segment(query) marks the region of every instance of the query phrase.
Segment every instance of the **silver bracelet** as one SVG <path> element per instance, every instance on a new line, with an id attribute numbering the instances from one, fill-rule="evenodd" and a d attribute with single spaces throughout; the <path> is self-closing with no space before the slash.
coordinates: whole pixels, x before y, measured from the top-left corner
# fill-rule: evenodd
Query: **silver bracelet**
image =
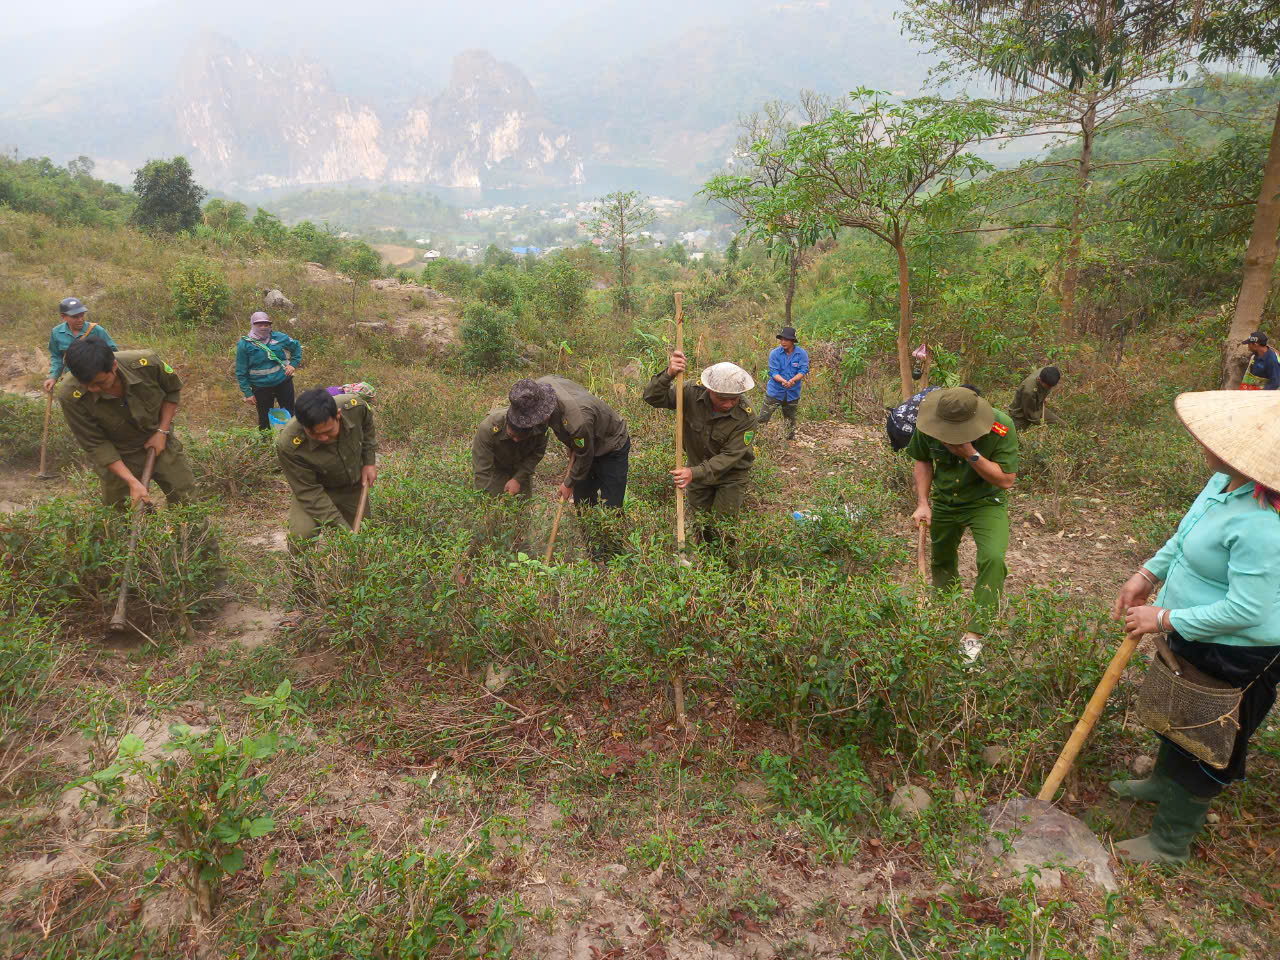
<path id="1" fill-rule="evenodd" d="M 1141 568 L 1136 572 L 1147 581 L 1152 589 L 1157 588 L 1157 582 L 1143 569 Z"/>
<path id="2" fill-rule="evenodd" d="M 1171 620 L 1171 611 L 1167 608 L 1161 608 L 1157 617 L 1157 625 L 1163 633 L 1167 635 L 1173 632 Z"/>

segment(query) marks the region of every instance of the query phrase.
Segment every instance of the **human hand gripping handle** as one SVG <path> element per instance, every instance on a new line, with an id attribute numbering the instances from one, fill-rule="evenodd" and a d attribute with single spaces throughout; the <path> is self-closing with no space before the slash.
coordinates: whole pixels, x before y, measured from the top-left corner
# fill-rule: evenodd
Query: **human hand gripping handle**
<path id="1" fill-rule="evenodd" d="M 1143 569 L 1130 577 L 1124 584 L 1118 594 L 1111 611 L 1112 618 L 1117 621 L 1123 621 L 1129 608 L 1140 606 L 1145 603 L 1155 588 L 1155 578 Z"/>
<path id="2" fill-rule="evenodd" d="M 676 350 L 671 354 L 666 374 L 673 378 L 687 370 L 687 360 L 684 354 L 681 350 Z"/>

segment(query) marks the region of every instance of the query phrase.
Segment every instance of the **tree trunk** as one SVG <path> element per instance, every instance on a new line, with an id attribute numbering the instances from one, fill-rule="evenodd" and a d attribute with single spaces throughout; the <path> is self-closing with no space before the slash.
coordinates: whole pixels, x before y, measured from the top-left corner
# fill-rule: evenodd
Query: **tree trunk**
<path id="1" fill-rule="evenodd" d="M 898 257 L 899 311 L 900 317 L 897 344 L 898 357 L 902 396 L 903 401 L 908 400 L 912 394 L 911 362 L 909 344 L 912 320 L 911 312 L 908 263 L 905 240 L 901 235 L 895 235 L 893 242 Z"/>
<path id="2" fill-rule="evenodd" d="M 796 287 L 799 262 L 799 248 L 793 239 L 790 246 L 789 265 L 789 271 L 784 308 L 785 326 L 792 326 L 792 306 Z"/>
<path id="3" fill-rule="evenodd" d="M 1075 333 L 1075 301 L 1082 244 L 1084 211 L 1088 193 L 1094 143 L 1096 119 L 1096 102 L 1091 102 L 1081 121 L 1082 133 L 1081 149 L 1077 173 L 1077 189 L 1070 228 L 1070 238 L 1064 265 L 1064 273 L 1061 289 L 1062 320 L 1064 329 L 1068 332 Z"/>
<path id="4" fill-rule="evenodd" d="M 1269 293 L 1277 254 L 1277 234 L 1280 229 L 1280 106 L 1278 106 L 1251 235 L 1246 253 L 1241 285 L 1224 353 L 1223 389 L 1237 389 L 1246 367 L 1247 354 L 1240 342 L 1260 326 L 1264 305 Z"/>

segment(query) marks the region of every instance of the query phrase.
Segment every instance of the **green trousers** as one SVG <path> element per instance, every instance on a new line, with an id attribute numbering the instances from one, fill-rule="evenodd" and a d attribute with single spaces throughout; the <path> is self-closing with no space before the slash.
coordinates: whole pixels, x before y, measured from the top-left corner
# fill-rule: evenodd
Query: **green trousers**
<path id="1" fill-rule="evenodd" d="M 288 526 L 290 536 L 301 541 L 316 538 L 322 526 L 305 509 L 295 498 L 288 513 Z M 347 488 L 332 488 L 325 491 L 349 526 L 353 527 L 362 489 L 360 485 Z M 371 501 L 366 504 L 365 519 L 370 518 L 371 512 Z"/>
<path id="2" fill-rule="evenodd" d="M 173 504 L 187 503 L 195 499 L 195 483 L 193 474 L 178 438 L 170 436 L 163 452 L 157 457 L 152 476 L 165 495 L 167 502 Z M 100 468 L 98 472 L 102 481 L 104 505 L 123 507 L 130 503 L 129 487 L 123 480 L 104 468 Z M 122 454 L 120 459 L 139 481 L 145 468 L 147 451 L 143 450 L 138 452 Z"/>
<path id="3" fill-rule="evenodd" d="M 982 632 L 996 610 L 1008 571 L 1005 561 L 1010 535 L 1010 525 L 1007 504 L 982 503 L 960 508 L 934 509 L 931 527 L 931 573 L 934 586 L 940 589 L 948 587 L 958 579 L 958 548 L 965 529 L 971 530 L 977 549 L 977 576 L 974 589 L 975 617 L 969 628 L 975 632 Z"/>

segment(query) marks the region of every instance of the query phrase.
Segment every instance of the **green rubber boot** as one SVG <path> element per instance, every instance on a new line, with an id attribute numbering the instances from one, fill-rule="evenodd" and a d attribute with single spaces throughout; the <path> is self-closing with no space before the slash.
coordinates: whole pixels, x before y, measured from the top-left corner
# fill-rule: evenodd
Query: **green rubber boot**
<path id="1" fill-rule="evenodd" d="M 1195 797 L 1173 781 L 1169 781 L 1170 788 L 1166 797 L 1161 800 L 1150 833 L 1115 845 L 1116 850 L 1124 859 L 1135 862 L 1159 862 L 1171 864 L 1183 864 L 1190 858 L 1191 843 L 1204 827 L 1211 801 Z"/>
<path id="2" fill-rule="evenodd" d="M 1162 741 L 1151 776 L 1145 779 L 1123 780 L 1112 781 L 1107 785 L 1114 795 L 1123 799 L 1160 803 L 1168 794 L 1171 782 L 1164 772 L 1169 752 L 1173 749 L 1166 741 Z"/>

